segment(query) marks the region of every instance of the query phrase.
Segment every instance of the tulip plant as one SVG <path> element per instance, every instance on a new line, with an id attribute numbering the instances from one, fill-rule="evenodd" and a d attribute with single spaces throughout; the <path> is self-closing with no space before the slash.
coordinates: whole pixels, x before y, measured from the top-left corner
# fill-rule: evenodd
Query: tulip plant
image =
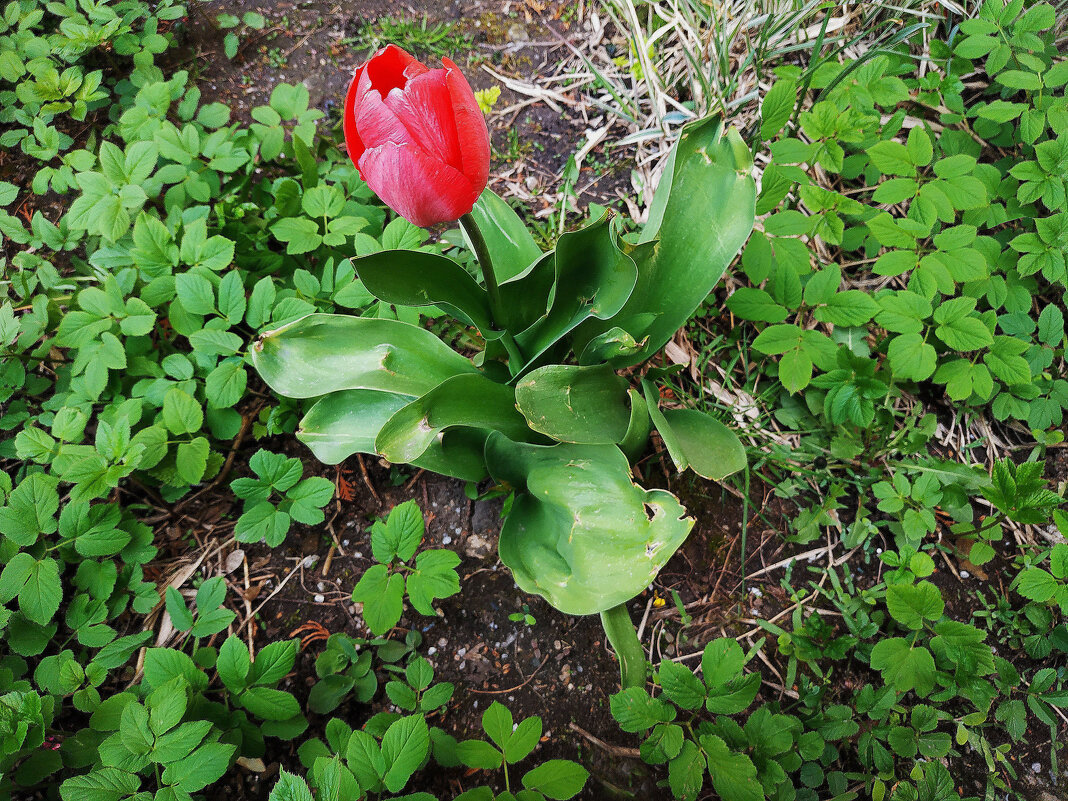
<path id="1" fill-rule="evenodd" d="M 473 358 L 455 351 L 428 330 L 398 320 L 316 313 L 262 334 L 251 349 L 257 371 L 278 394 L 312 400 L 297 435 L 324 463 L 335 464 L 358 452 L 472 481 L 490 478 L 515 493 L 499 538 L 499 555 L 523 591 L 541 595 L 565 614 L 599 614 L 620 661 L 624 686 L 643 685 L 646 663 L 624 603 L 645 589 L 687 536 L 694 523 L 674 494 L 636 485 L 630 471 L 656 429 L 676 467 L 717 481 L 745 467 L 744 449 L 729 428 L 700 411 L 660 407 L 659 381 L 665 370 L 647 365 L 704 300 L 752 231 L 755 199 L 751 154 L 736 133 L 714 116 L 687 124 L 670 155 L 646 223 L 640 232 L 623 234 L 619 220 L 606 213 L 558 239 L 555 250 L 543 253 L 514 211 L 487 187 L 490 137 L 471 88 L 453 62 L 431 70 L 395 46 L 385 47 L 356 72 L 343 107 L 347 148 L 365 182 L 395 211 L 420 227 L 457 220 L 481 271 L 481 283 L 452 258 L 422 251 L 392 250 L 351 260 L 366 289 L 386 304 L 431 307 L 478 331 L 485 348 Z"/>

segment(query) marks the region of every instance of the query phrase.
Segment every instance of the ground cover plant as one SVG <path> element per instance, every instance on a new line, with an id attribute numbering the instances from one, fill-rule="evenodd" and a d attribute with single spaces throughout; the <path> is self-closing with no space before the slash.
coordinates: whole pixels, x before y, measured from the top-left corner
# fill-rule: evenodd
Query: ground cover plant
<path id="1" fill-rule="evenodd" d="M 725 800 L 1047 798 L 1063 796 L 1068 721 L 1068 535 L 1064 411 L 1068 65 L 1064 17 L 1049 4 L 993 0 L 949 14 L 946 8 L 800 5 L 765 16 L 710 5 L 609 0 L 578 12 L 598 34 L 576 67 L 624 149 L 642 199 L 569 213 L 589 149 L 561 167 L 561 203 L 540 218 L 530 201 L 482 190 L 493 170 L 513 168 L 524 131 L 506 141 L 464 137 L 462 178 L 436 183 L 404 163 L 361 162 L 362 152 L 397 143 L 355 113 L 358 97 L 317 105 L 308 84 L 278 83 L 262 104 L 226 103 L 201 78 L 213 58 L 240 63 L 291 20 L 271 12 L 202 3 L 14 0 L 0 7 L 0 797 L 167 801 L 229 795 L 285 800 L 666 797 Z M 594 676 L 602 708 L 579 708 L 559 678 L 536 715 L 522 691 L 585 615 L 601 614 L 621 669 Z M 478 688 L 455 668 L 465 654 L 444 645 L 477 597 L 481 573 L 519 586 L 499 612 L 517 657 Z M 368 53 L 399 37 L 432 67 L 485 34 L 431 17 L 358 21 L 341 34 Z M 427 119 L 475 130 L 502 87 L 458 93 L 461 71 L 477 84 L 478 59 L 504 70 L 498 49 L 434 73 L 402 58 L 385 90 L 428 75 L 453 93 L 446 104 L 420 107 Z M 430 472 L 457 477 L 473 507 L 503 502 L 486 553 L 477 561 L 441 532 L 446 510 L 413 488 Z M 715 544 L 706 529 L 715 478 L 740 518 Z M 249 583 L 250 567 L 310 539 L 280 581 Z M 336 594 L 317 580 L 342 548 L 366 553 L 338 575 Z M 386 498 L 341 526 L 360 481 Z M 219 48 L 212 58 L 189 53 L 190 32 L 209 29 Z M 659 181 L 646 181 L 644 149 L 663 142 Z M 301 610 L 283 625 L 268 617 L 277 595 Z"/>

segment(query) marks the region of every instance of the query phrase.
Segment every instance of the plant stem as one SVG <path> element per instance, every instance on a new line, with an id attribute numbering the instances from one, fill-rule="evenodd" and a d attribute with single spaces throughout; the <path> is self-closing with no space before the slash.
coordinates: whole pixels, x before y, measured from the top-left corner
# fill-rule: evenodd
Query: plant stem
<path id="1" fill-rule="evenodd" d="M 602 625 L 609 641 L 616 653 L 620 663 L 621 681 L 622 689 L 645 686 L 647 661 L 625 604 L 620 604 L 601 613 Z"/>
<path id="2" fill-rule="evenodd" d="M 459 221 L 467 236 L 480 267 L 489 298 L 491 313 L 494 323 L 501 329 L 506 328 L 501 303 L 499 289 L 492 263 L 492 258 L 485 240 L 472 215 L 469 213 L 462 216 Z"/>

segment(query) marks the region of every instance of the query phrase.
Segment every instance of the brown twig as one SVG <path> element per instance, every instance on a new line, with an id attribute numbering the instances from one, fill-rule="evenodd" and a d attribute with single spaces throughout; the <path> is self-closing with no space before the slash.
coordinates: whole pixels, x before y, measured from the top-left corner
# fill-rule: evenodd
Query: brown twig
<path id="1" fill-rule="evenodd" d="M 365 484 L 378 506 L 382 507 L 382 502 L 371 482 L 369 476 L 366 466 L 361 454 L 357 454 L 357 457 L 361 472 Z"/>
<path id="2" fill-rule="evenodd" d="M 573 722 L 570 722 L 569 728 L 600 749 L 613 756 L 636 759 L 640 759 L 640 753 L 638 749 L 612 745 L 607 743 L 593 735 Z"/>

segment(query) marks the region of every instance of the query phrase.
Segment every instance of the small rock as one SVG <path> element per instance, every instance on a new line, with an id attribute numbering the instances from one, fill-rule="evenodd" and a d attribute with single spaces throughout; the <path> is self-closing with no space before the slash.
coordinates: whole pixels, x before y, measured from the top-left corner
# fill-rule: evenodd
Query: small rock
<path id="1" fill-rule="evenodd" d="M 970 574 L 967 570 L 964 570 L 960 571 L 961 578 L 970 578 Z"/>
<path id="2" fill-rule="evenodd" d="M 479 559 L 486 559 L 492 555 L 494 548 L 493 543 L 478 534 L 471 534 L 466 540 L 464 547 L 464 551 L 468 557 Z"/>
<path id="3" fill-rule="evenodd" d="M 442 538 L 442 544 L 447 546 L 447 545 L 451 544 L 452 540 L 452 536 L 446 535 Z"/>
<path id="4" fill-rule="evenodd" d="M 530 36 L 525 27 L 520 22 L 516 22 L 509 26 L 507 33 L 507 37 L 510 42 L 526 42 L 530 40 Z"/>
<path id="5" fill-rule="evenodd" d="M 323 603 L 325 600 L 325 596 L 322 594 L 318 594 L 314 595 L 314 601 L 317 603 Z"/>

